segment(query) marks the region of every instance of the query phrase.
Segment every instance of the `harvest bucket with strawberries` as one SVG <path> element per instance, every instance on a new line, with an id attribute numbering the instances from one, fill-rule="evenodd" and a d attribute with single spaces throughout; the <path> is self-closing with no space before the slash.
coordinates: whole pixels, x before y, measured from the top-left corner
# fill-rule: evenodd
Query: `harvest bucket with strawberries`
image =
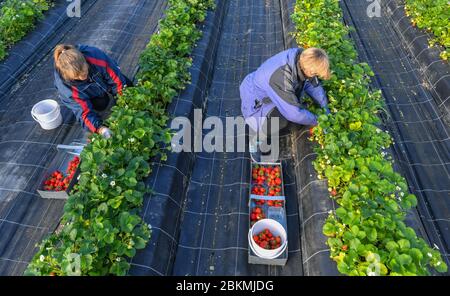
<path id="1" fill-rule="evenodd" d="M 254 264 L 281 265 L 285 265 L 287 261 L 287 229 L 283 180 L 282 167 L 281 163 L 259 163 L 251 162 L 251 174 L 249 206 L 249 245 L 249 263 Z M 262 224 L 266 226 L 260 230 Z"/>
<path id="2" fill-rule="evenodd" d="M 262 219 L 253 225 L 249 232 L 249 236 L 250 246 L 251 250 L 259 257 L 265 259 L 274 259 L 280 256 L 286 250 L 287 246 L 287 236 L 285 228 L 278 222 L 273 219 Z"/>

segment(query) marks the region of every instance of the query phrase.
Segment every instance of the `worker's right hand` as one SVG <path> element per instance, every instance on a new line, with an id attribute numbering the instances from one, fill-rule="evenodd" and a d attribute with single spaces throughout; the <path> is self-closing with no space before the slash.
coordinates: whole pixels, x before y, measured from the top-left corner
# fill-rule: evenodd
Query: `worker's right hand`
<path id="1" fill-rule="evenodd" d="M 108 128 L 104 126 L 103 126 L 98 129 L 98 134 L 102 135 L 105 139 L 107 139 L 111 138 L 112 134 L 111 130 Z"/>

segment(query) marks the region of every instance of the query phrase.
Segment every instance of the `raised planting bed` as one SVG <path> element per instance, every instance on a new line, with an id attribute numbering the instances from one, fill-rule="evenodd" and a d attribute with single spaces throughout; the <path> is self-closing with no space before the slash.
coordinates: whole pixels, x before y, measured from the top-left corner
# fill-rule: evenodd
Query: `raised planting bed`
<path id="1" fill-rule="evenodd" d="M 391 162 L 384 151 L 392 142 L 390 136 L 376 126 L 381 122 L 377 115 L 383 107 L 381 93 L 370 90 L 370 77 L 375 75 L 366 63 L 358 63 L 356 50 L 352 41 L 348 38 L 349 29 L 342 21 L 341 1 L 314 0 L 309 2 L 297 1 L 293 20 L 298 30 L 296 37 L 298 44 L 303 47 L 321 47 L 329 54 L 334 73 L 329 81 L 324 82 L 330 102 L 331 115 L 319 115 L 319 125 L 312 130 L 312 139 L 318 142 L 315 151 L 318 155 L 314 163 L 319 179 L 327 179 L 330 196 L 339 206 L 334 213 L 330 212 L 329 216 L 322 229 L 324 235 L 328 237 L 327 244 L 330 248 L 330 258 L 336 262 L 339 272 L 349 275 L 428 275 L 431 269 L 441 272 L 447 272 L 447 267 L 439 251 L 432 248 L 411 228 L 405 222 L 408 211 L 417 205 L 416 197 L 408 192 L 406 180 L 393 170 Z"/>

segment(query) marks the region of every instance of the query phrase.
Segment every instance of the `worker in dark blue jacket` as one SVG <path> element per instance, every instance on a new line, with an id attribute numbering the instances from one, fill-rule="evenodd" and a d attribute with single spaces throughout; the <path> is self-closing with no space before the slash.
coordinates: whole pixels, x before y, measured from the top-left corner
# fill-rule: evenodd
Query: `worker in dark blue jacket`
<path id="1" fill-rule="evenodd" d="M 63 104 L 72 110 L 82 127 L 94 133 L 98 133 L 109 139 L 111 135 L 110 130 L 104 125 L 101 117 L 98 113 L 104 110 L 111 105 L 111 98 L 122 93 L 125 86 L 132 86 L 132 82 L 122 73 L 116 62 L 109 57 L 106 53 L 95 47 L 84 45 L 72 46 L 74 45 L 59 44 L 54 51 L 55 75 L 55 85 L 59 93 L 60 98 Z"/>
<path id="2" fill-rule="evenodd" d="M 241 103 L 241 110 L 247 124 L 257 133 L 268 122 L 267 118 L 278 117 L 280 129 L 288 126 L 289 122 L 301 125 L 317 125 L 317 116 L 305 108 L 301 101 L 305 93 L 329 113 L 327 96 L 318 79 L 330 79 L 330 69 L 328 56 L 322 49 L 312 48 L 304 50 L 300 48 L 292 48 L 279 53 L 267 60 L 255 71 L 246 76 L 240 87 Z"/>

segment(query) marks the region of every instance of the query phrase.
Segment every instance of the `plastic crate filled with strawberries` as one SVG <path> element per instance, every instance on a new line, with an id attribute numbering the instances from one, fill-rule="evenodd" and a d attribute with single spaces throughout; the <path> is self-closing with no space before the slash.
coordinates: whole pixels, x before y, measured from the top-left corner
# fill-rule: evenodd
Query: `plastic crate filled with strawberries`
<path id="1" fill-rule="evenodd" d="M 253 196 L 250 201 L 250 226 L 262 219 L 268 218 L 267 214 L 269 207 L 282 208 L 285 206 L 284 199 L 284 195 L 281 165 L 272 164 L 258 164 L 254 163 L 252 167 L 251 195 Z M 280 196 L 280 200 L 276 199 L 276 196 Z M 255 196 L 261 196 L 261 199 L 256 198 Z"/>
<path id="2" fill-rule="evenodd" d="M 80 162 L 80 158 L 76 155 L 69 163 L 65 175 L 62 171 L 57 170 L 50 174 L 50 175 L 44 182 L 43 186 L 43 190 L 48 191 L 63 191 L 67 190 L 75 174 Z"/>

